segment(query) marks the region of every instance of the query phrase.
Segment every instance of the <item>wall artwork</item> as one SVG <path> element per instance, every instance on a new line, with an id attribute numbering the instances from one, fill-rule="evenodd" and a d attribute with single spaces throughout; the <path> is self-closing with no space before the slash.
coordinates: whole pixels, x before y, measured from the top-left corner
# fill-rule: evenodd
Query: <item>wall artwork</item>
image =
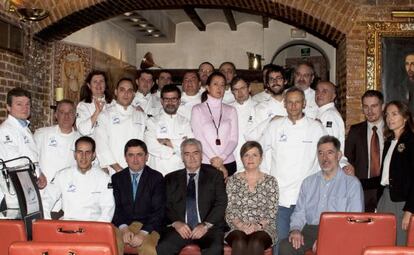
<path id="1" fill-rule="evenodd" d="M 383 91 L 385 102 L 389 102 L 393 100 L 397 100 L 404 101 L 408 103 L 411 111 L 414 112 L 414 24 L 406 23 L 388 22 L 390 23 L 368 23 L 367 61 L 366 65 L 367 71 L 367 89 L 374 89 Z"/>

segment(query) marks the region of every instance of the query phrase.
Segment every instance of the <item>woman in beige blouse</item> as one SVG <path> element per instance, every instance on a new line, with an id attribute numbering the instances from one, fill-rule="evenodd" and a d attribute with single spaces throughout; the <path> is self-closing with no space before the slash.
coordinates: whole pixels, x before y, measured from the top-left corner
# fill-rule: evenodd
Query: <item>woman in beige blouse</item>
<path id="1" fill-rule="evenodd" d="M 225 240 L 232 248 L 232 255 L 258 255 L 262 255 L 265 250 L 277 241 L 276 230 L 276 217 L 278 206 L 278 184 L 275 178 L 260 171 L 259 167 L 262 161 L 263 151 L 261 145 L 254 141 L 248 141 L 242 147 L 240 151 L 241 157 L 245 170 L 229 178 L 227 185 L 228 203 L 226 211 L 226 220 L 231 229 L 227 234 Z"/>

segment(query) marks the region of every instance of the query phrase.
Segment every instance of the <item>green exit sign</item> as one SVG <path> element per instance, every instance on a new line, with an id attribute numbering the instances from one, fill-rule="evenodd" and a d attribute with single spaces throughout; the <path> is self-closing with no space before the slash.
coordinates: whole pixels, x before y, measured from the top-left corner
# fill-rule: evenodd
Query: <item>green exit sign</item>
<path id="1" fill-rule="evenodd" d="M 301 51 L 301 57 L 309 57 L 310 55 L 310 48 L 302 48 Z"/>

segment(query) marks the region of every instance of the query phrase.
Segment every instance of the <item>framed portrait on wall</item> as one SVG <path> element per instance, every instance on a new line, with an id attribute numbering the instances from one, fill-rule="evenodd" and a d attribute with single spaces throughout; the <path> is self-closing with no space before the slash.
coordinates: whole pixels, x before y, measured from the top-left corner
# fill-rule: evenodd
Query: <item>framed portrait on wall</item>
<path id="1" fill-rule="evenodd" d="M 366 64 L 366 89 L 374 89 L 382 91 L 384 95 L 385 102 L 389 102 L 395 100 L 404 101 L 408 103 L 414 113 L 414 24 L 409 23 L 387 22 L 381 22 L 379 23 L 367 23 L 368 33 Z"/>

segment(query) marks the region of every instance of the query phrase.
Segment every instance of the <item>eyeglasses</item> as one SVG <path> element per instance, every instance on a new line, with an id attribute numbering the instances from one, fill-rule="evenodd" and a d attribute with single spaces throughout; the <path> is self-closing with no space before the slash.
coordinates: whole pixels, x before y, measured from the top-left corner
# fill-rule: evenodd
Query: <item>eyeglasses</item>
<path id="1" fill-rule="evenodd" d="M 284 81 L 284 78 L 280 76 L 275 78 L 271 77 L 270 77 L 268 81 L 269 81 L 269 83 L 277 82 L 281 82 Z"/>
<path id="2" fill-rule="evenodd" d="M 176 102 L 180 99 L 178 97 L 174 97 L 172 98 L 162 98 L 163 101 L 168 102 Z"/>

